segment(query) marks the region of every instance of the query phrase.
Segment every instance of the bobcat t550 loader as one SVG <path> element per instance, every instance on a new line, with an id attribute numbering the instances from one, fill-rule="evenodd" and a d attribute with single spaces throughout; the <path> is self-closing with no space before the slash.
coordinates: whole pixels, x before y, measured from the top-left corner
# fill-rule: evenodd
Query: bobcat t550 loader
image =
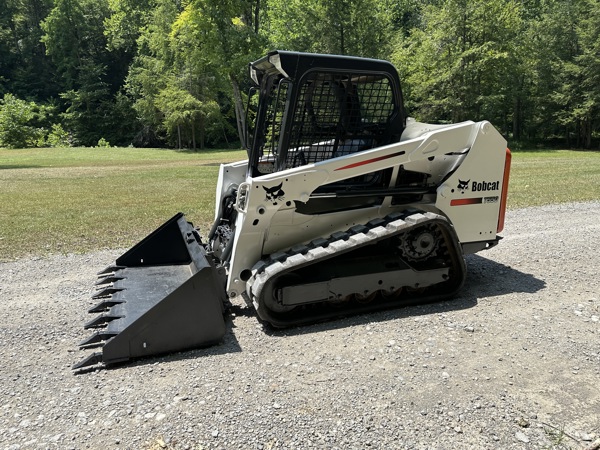
<path id="1" fill-rule="evenodd" d="M 449 298 L 461 288 L 467 273 L 463 255 L 496 246 L 503 226 L 510 164 L 506 141 L 489 122 L 467 122 L 445 125 L 422 124 L 405 116 L 398 73 L 389 62 L 362 58 L 276 51 L 250 64 L 250 74 L 257 87 L 258 103 L 249 131 L 248 160 L 221 165 L 217 183 L 214 225 L 204 240 L 180 212 L 120 257 L 99 276 L 98 304 L 89 311 L 100 314 L 84 326 L 97 331 L 79 346 L 100 349 L 73 367 L 77 370 L 116 363 L 134 358 L 211 345 L 221 340 L 225 332 L 224 313 L 230 298 L 242 296 L 254 307 L 259 318 L 275 327 L 295 326 L 349 314 Z"/>

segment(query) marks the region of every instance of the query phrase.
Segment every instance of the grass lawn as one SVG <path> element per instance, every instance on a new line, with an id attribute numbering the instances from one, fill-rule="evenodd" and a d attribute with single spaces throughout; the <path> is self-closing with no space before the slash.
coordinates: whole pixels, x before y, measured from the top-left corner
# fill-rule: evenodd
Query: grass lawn
<path id="1" fill-rule="evenodd" d="M 600 199 L 600 151 L 584 151 L 552 150 L 550 151 L 527 151 L 513 152 L 511 172 L 509 185 L 508 208 L 515 208 L 581 201 L 590 201 Z"/>
<path id="2" fill-rule="evenodd" d="M 107 148 L 70 148 L 66 149 L 48 149 L 0 150 L 0 260 L 12 259 L 29 254 L 40 255 L 51 253 L 83 252 L 103 248 L 129 247 L 177 212 L 182 211 L 198 226 L 208 228 L 214 216 L 214 192 L 220 163 L 245 159 L 245 151 L 218 151 L 184 152 L 160 149 Z"/>
<path id="3" fill-rule="evenodd" d="M 0 150 L 0 260 L 9 260 L 28 255 L 42 255 L 52 253 L 83 252 L 103 248 L 124 248 L 132 245 L 178 211 L 183 211 L 192 222 L 207 231 L 214 216 L 214 195 L 219 163 L 245 159 L 245 152 L 228 150 L 193 152 L 158 149 L 111 148 L 69 148 L 65 149 L 46 149 Z M 514 152 L 509 193 L 509 208 L 577 201 L 600 200 L 600 152 L 551 151 Z"/>

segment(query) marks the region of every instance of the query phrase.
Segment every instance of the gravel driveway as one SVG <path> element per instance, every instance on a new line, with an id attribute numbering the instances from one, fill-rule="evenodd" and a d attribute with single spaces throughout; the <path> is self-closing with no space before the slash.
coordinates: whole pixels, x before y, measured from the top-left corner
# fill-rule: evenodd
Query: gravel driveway
<path id="1" fill-rule="evenodd" d="M 0 263 L 0 297 L 4 307 L 0 325 L 0 449 L 74 448 L 181 449 L 387 449 L 391 448 L 478 449 L 600 448 L 600 201 L 509 211 L 504 239 L 496 248 L 467 258 L 469 276 L 461 295 L 453 301 L 377 313 L 281 332 L 264 331 L 250 311 L 239 305 L 222 346 L 147 360 L 112 369 L 74 376 L 69 368 L 84 356 L 75 345 L 89 334 L 80 327 L 87 320 L 94 275 L 121 253 L 112 251 Z"/>

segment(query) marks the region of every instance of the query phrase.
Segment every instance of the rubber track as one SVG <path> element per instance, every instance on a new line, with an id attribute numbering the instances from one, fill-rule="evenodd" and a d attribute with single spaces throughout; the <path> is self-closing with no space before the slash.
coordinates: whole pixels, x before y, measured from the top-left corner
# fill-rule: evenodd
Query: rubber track
<path id="1" fill-rule="evenodd" d="M 429 223 L 439 223 L 444 231 L 446 244 L 455 269 L 459 269 L 457 275 L 460 279 L 455 282 L 451 290 L 442 294 L 424 297 L 410 302 L 402 302 L 403 305 L 439 300 L 453 295 L 462 285 L 466 276 L 466 268 L 461 248 L 453 228 L 445 217 L 431 212 L 397 212 L 383 218 L 375 219 L 363 225 L 357 225 L 344 232 L 333 233 L 329 238 L 319 238 L 306 245 L 295 246 L 284 252 L 278 252 L 259 262 L 252 268 L 252 275 L 247 284 L 247 292 L 260 318 L 277 327 L 286 327 L 325 320 L 341 314 L 339 309 L 332 312 L 310 316 L 310 313 L 293 317 L 292 312 L 278 313 L 267 308 L 259 300 L 265 286 L 270 280 L 308 265 L 318 263 L 325 260 L 398 235 Z M 375 302 L 380 304 L 360 306 L 344 313 L 356 313 L 391 307 L 387 303 Z"/>

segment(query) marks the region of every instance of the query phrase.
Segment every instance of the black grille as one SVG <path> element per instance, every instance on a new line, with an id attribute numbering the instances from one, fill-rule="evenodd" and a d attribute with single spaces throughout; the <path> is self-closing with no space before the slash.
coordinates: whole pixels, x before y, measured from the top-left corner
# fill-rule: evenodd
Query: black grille
<path id="1" fill-rule="evenodd" d="M 268 105 L 265 124 L 264 137 L 263 156 L 278 155 L 278 148 L 280 141 L 283 115 L 285 110 L 285 106 L 287 98 L 289 82 L 285 80 L 281 80 L 278 85 L 273 86 Z"/>
<path id="2" fill-rule="evenodd" d="M 379 76 L 356 75 L 345 73 L 313 72 L 305 79 L 300 87 L 292 120 L 287 155 L 281 170 L 320 161 L 372 148 L 384 144 L 389 137 L 389 125 L 396 108 L 392 89 L 388 78 Z"/>

